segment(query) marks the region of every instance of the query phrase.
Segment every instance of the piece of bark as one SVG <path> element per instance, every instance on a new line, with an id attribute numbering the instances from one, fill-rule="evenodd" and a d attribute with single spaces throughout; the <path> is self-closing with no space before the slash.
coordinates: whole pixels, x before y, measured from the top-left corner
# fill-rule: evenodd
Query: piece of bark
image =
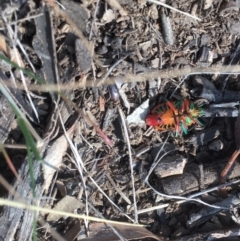
<path id="1" fill-rule="evenodd" d="M 202 174 L 198 165 L 193 163 L 187 164 L 182 175 L 170 177 L 163 178 L 161 181 L 163 189 L 165 193 L 171 195 L 176 194 L 181 195 L 195 191 L 198 191 L 202 186 L 206 187 L 210 185 L 217 185 L 219 182 L 219 174 L 222 170 L 228 160 L 229 159 L 220 160 L 216 163 L 204 164 L 203 167 L 203 171 Z M 228 180 L 239 177 L 240 175 L 240 159 L 239 157 L 228 177 Z M 201 183 L 201 179 L 202 181 L 204 183 Z"/>
<path id="2" fill-rule="evenodd" d="M 188 142 L 192 144 L 193 146 L 197 147 L 202 146 L 207 144 L 214 139 L 218 137 L 223 130 L 223 127 L 221 126 L 213 126 L 213 127 L 203 130 L 203 131 L 193 135 L 188 138 Z"/>
<path id="3" fill-rule="evenodd" d="M 75 48 L 76 60 L 78 67 L 79 68 L 81 72 L 86 73 L 91 69 L 92 59 L 90 52 L 89 52 L 84 43 L 84 42 L 79 39 L 76 39 L 75 44 Z"/>
<path id="4" fill-rule="evenodd" d="M 160 178 L 162 178 L 170 176 L 182 174 L 186 163 L 187 163 L 187 159 L 185 158 L 181 155 L 176 154 L 176 155 L 164 157 L 164 158 L 156 167 L 154 171 L 156 175 Z"/>
<path id="5" fill-rule="evenodd" d="M 173 45 L 174 43 L 173 33 L 170 20 L 168 16 L 167 17 L 165 13 L 164 12 L 164 8 L 161 8 L 160 12 L 160 16 L 162 29 L 164 42 L 168 45 Z"/>
<path id="6" fill-rule="evenodd" d="M 86 22 L 89 17 L 89 12 L 88 14 L 87 8 L 86 8 L 79 3 L 73 1 L 65 0 L 61 0 L 61 5 L 62 3 L 65 8 L 67 8 L 63 11 L 68 15 L 66 16 L 70 16 L 72 21 L 76 24 L 79 29 L 84 32 L 86 31 Z"/>
<path id="7" fill-rule="evenodd" d="M 1 96 L 0 99 L 1 106 L 0 107 L 0 124 L 1 122 L 0 131 L 0 143 L 4 143 L 7 138 L 11 128 L 12 121 L 14 120 L 15 114 L 12 109 L 9 103 L 5 97 L 3 96 Z"/>
<path id="8" fill-rule="evenodd" d="M 129 115 L 128 115 L 126 119 L 128 124 L 134 123 L 135 124 L 139 126 L 145 126 L 146 124 L 145 120 L 150 110 L 149 109 L 149 99 L 148 99 L 144 102 Z"/>
<path id="9" fill-rule="evenodd" d="M 0 220 L 0 240 L 13 240 L 16 235 L 18 228 L 20 227 L 18 235 L 18 240 L 29 240 L 32 236 L 34 220 L 34 212 L 27 210 L 20 209 L 12 207 L 4 206 Z M 35 205 L 35 202 L 33 201 L 32 194 L 31 181 L 29 169 L 29 164 L 27 158 L 22 165 L 22 166 L 18 173 L 21 178 L 22 178 L 22 182 L 16 181 L 13 187 L 16 191 L 27 204 Z M 42 194 L 42 183 L 41 185 L 42 176 L 41 163 L 35 160 L 33 164 L 33 177 L 36 181 L 35 195 L 38 200 L 41 198 Z M 17 201 L 17 198 L 11 195 L 9 195 L 8 199 Z"/>
<path id="10" fill-rule="evenodd" d="M 36 26 L 36 33 L 33 39 L 32 44 L 34 49 L 38 55 L 42 62 L 42 66 L 41 70 L 37 70 L 38 75 L 40 75 L 42 79 L 44 79 L 47 84 L 52 84 L 59 83 L 58 70 L 56 65 L 57 63 L 56 51 L 55 40 L 53 32 L 52 16 L 50 11 L 49 11 L 47 7 L 44 7 L 41 11 L 43 15 L 40 17 L 34 19 Z"/>

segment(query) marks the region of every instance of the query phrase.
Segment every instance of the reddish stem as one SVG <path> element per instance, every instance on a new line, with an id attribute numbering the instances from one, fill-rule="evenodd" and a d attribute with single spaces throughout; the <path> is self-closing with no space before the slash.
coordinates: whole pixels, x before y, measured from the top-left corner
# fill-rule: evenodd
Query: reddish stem
<path id="1" fill-rule="evenodd" d="M 240 153 L 240 149 L 236 149 L 235 151 L 229 159 L 228 162 L 224 168 L 220 176 L 220 184 L 224 184 L 227 178 L 228 174 L 230 170 L 237 158 Z M 221 187 L 220 192 L 223 197 L 226 197 L 227 195 L 226 189 Z"/>

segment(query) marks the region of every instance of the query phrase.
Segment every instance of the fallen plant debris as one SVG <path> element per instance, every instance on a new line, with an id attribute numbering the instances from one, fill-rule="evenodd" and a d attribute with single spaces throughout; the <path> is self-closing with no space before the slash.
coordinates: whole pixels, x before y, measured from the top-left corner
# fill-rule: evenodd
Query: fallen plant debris
<path id="1" fill-rule="evenodd" d="M 233 240 L 239 236 L 239 176 L 239 120 L 240 86 L 239 1 L 223 1 L 209 0 L 203 1 L 107 0 L 85 1 L 66 0 L 12 1 L 5 0 L 0 2 L 0 134 L 2 157 L 0 177 L 0 182 L 6 189 L 1 188 L 2 214 L 0 218 L 0 238 L 4 240 L 58 240 L 198 240 Z"/>

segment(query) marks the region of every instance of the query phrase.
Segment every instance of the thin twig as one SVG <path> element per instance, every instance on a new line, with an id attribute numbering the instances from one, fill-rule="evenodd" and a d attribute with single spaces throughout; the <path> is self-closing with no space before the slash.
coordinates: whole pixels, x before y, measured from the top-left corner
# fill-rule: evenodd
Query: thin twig
<path id="1" fill-rule="evenodd" d="M 23 119 L 29 130 L 35 139 L 36 139 L 37 143 L 37 148 L 40 149 L 43 147 L 44 143 L 43 141 L 36 131 L 32 126 L 25 116 L 20 110 L 19 112 L 19 116 Z M 15 102 L 12 98 L 7 88 L 2 84 L 0 84 L 0 90 L 2 93 L 6 98 L 9 102 L 11 106 L 15 108 L 17 110 L 19 110 L 18 107 Z"/>
<path id="2" fill-rule="evenodd" d="M 15 36 L 17 32 L 17 28 L 15 28 L 15 33 L 12 28 L 7 21 L 6 17 L 2 14 L 2 17 L 5 22 L 8 32 L 10 39 L 12 42 L 13 49 L 18 66 L 21 66 L 18 52 L 16 46 L 17 44 L 22 51 L 32 68 L 35 72 L 35 69 L 30 60 L 20 41 L 17 36 Z M 27 97 L 31 105 L 36 117 L 38 120 L 39 122 L 39 117 L 36 109 L 34 105 L 31 97 L 25 80 L 25 76 L 23 74 L 22 70 L 20 70 L 21 79 L 24 87 L 24 89 L 26 92 Z"/>
<path id="3" fill-rule="evenodd" d="M 173 151 L 176 151 L 174 150 L 170 150 L 168 153 L 167 151 L 164 155 L 163 154 L 159 160 L 158 159 L 158 158 L 161 152 L 164 151 L 164 147 L 167 142 L 167 141 L 169 137 L 169 135 L 168 135 L 161 147 L 158 152 L 154 159 L 154 160 L 149 171 L 147 177 L 146 175 L 145 181 L 148 181 L 148 179 L 150 175 L 153 171 L 157 165 L 162 159 L 163 157 Z"/>
<path id="4" fill-rule="evenodd" d="M 66 241 L 66 239 L 61 236 L 55 229 L 54 227 L 47 222 L 41 217 L 38 217 L 38 221 L 40 225 L 41 226 L 47 230 L 50 235 L 51 233 L 52 238 L 56 240 L 57 241 Z"/>
<path id="5" fill-rule="evenodd" d="M 232 155 L 229 159 L 220 176 L 220 184 L 226 183 L 225 182 L 226 180 L 229 172 L 230 170 L 237 158 L 240 153 L 240 149 L 236 149 Z M 227 197 L 227 193 L 226 188 L 222 188 L 219 190 L 222 197 Z"/>
<path id="6" fill-rule="evenodd" d="M 172 199 L 176 199 L 188 201 L 193 202 L 195 202 L 205 205 L 205 206 L 217 209 L 229 210 L 227 208 L 215 205 L 209 204 L 199 199 L 191 198 L 184 197 L 175 195 L 169 195 L 162 193 L 158 191 L 152 186 L 150 185 L 148 181 L 146 181 L 146 184 L 157 194 L 163 197 L 163 198 Z"/>
<path id="7" fill-rule="evenodd" d="M 108 200 L 113 206 L 125 216 L 128 218 L 130 219 L 128 220 L 134 221 L 126 214 L 111 200 L 99 186 L 91 176 L 89 176 L 89 178 L 94 184 L 98 189 Z M 70 145 L 71 147 L 72 145 L 72 149 L 76 159 L 77 160 L 78 158 L 77 167 L 79 167 L 78 163 L 80 163 L 82 168 L 83 168 L 83 169 L 87 174 L 87 171 L 85 167 L 80 159 L 81 159 L 76 149 L 73 145 L 73 144 L 70 139 L 69 139 L 66 134 L 66 138 L 67 138 Z M 60 119 L 61 121 L 61 116 Z M 79 169 L 80 171 L 80 168 Z"/>
<path id="8" fill-rule="evenodd" d="M 22 149 L 26 150 L 27 148 L 28 147 L 24 144 L 3 144 L 3 147 L 7 149 Z"/>
<path id="9" fill-rule="evenodd" d="M 189 76 L 184 76 L 183 78 L 178 84 L 175 88 L 170 97 L 170 100 L 172 98 L 177 90 L 183 83 L 187 78 Z"/>
<path id="10" fill-rule="evenodd" d="M 132 204 L 128 197 L 119 189 L 121 188 L 118 188 L 118 187 L 115 183 L 114 181 L 109 174 L 108 172 L 106 175 L 106 177 L 107 177 L 109 181 L 112 185 L 116 191 L 117 192 L 118 192 L 121 197 L 130 205 Z"/>
<path id="11" fill-rule="evenodd" d="M 37 14 L 29 16 L 26 17 L 15 21 L 9 22 L 10 25 L 14 25 L 20 23 L 20 22 L 24 22 L 24 21 L 39 17 L 40 17 L 44 14 L 42 13 L 38 13 L 40 14 Z M 4 30 L 6 28 L 0 28 L 0 30 Z"/>
<path id="12" fill-rule="evenodd" d="M 104 83 L 106 79 L 116 66 L 122 62 L 126 57 L 124 58 L 122 58 L 115 62 L 109 69 L 103 78 L 97 83 L 97 87 L 103 84 Z"/>
<path id="13" fill-rule="evenodd" d="M 59 109 L 58 108 L 59 114 L 59 118 L 61 122 L 61 124 L 65 134 L 65 136 L 70 146 L 75 158 L 74 161 L 72 158 L 73 163 L 75 163 L 77 168 L 79 172 L 81 177 L 84 190 L 85 194 L 86 206 L 86 216 L 89 216 L 88 201 L 88 196 L 87 189 L 84 176 L 83 175 L 84 165 L 80 156 L 78 153 L 78 151 L 67 134 L 62 118 L 61 114 Z M 85 226 L 88 227 L 88 220 L 84 218 Z"/>
<path id="14" fill-rule="evenodd" d="M 123 129 L 125 136 L 127 144 L 129 159 L 129 163 L 131 172 L 132 190 L 133 194 L 134 210 L 135 218 L 135 222 L 138 223 L 137 205 L 136 198 L 135 187 L 134 183 L 133 166 L 132 155 L 130 142 L 127 129 L 123 112 L 119 107 L 118 109 L 119 113 L 122 123 Z"/>
<path id="15" fill-rule="evenodd" d="M 116 209 L 126 217 L 133 222 L 135 221 L 129 216 L 125 213 L 124 213 L 122 209 L 115 204 L 106 194 L 99 186 L 92 177 L 89 177 L 90 179 L 93 183 L 98 189 L 107 199 Z"/>
<path id="16" fill-rule="evenodd" d="M 13 173 L 16 178 L 16 179 L 20 180 L 20 178 L 17 171 L 14 166 L 8 154 L 3 145 L 3 144 L 0 143 L 0 151 L 2 151 L 4 157 L 9 167 Z"/>
<path id="17" fill-rule="evenodd" d="M 96 19 L 96 15 L 98 8 L 98 7 L 100 0 L 97 0 L 96 6 L 93 17 L 90 31 L 89 36 L 89 41 L 91 41 L 93 29 L 93 27 L 95 23 Z"/>
<path id="18" fill-rule="evenodd" d="M 232 166 L 236 160 L 239 154 L 240 154 L 240 150 L 238 149 L 239 150 L 235 150 L 235 151 L 229 159 L 220 176 L 220 182 L 221 184 L 225 183 L 227 176 L 227 175 L 229 172 Z"/>
<path id="19" fill-rule="evenodd" d="M 146 17 L 145 18 L 148 23 L 150 27 L 154 32 L 156 35 L 158 40 L 161 41 L 163 40 L 161 33 L 153 27 L 152 23 L 149 21 L 148 16 Z"/>

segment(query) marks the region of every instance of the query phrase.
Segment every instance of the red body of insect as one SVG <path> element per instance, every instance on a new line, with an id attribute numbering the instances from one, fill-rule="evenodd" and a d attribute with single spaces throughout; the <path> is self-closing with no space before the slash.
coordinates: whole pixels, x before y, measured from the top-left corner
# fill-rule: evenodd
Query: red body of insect
<path id="1" fill-rule="evenodd" d="M 200 123 L 197 119 L 199 117 L 203 115 L 203 112 L 201 108 L 195 106 L 193 102 L 191 102 L 187 99 L 183 99 L 185 100 L 172 102 L 168 101 L 165 103 L 157 105 L 151 112 L 147 117 L 146 120 L 147 125 L 152 126 L 156 129 L 159 130 L 166 130 L 171 129 L 176 131 L 176 133 L 179 133 L 180 129 L 181 128 L 186 135 L 187 133 L 188 126 L 190 126 L 195 123 L 201 124 Z"/>

